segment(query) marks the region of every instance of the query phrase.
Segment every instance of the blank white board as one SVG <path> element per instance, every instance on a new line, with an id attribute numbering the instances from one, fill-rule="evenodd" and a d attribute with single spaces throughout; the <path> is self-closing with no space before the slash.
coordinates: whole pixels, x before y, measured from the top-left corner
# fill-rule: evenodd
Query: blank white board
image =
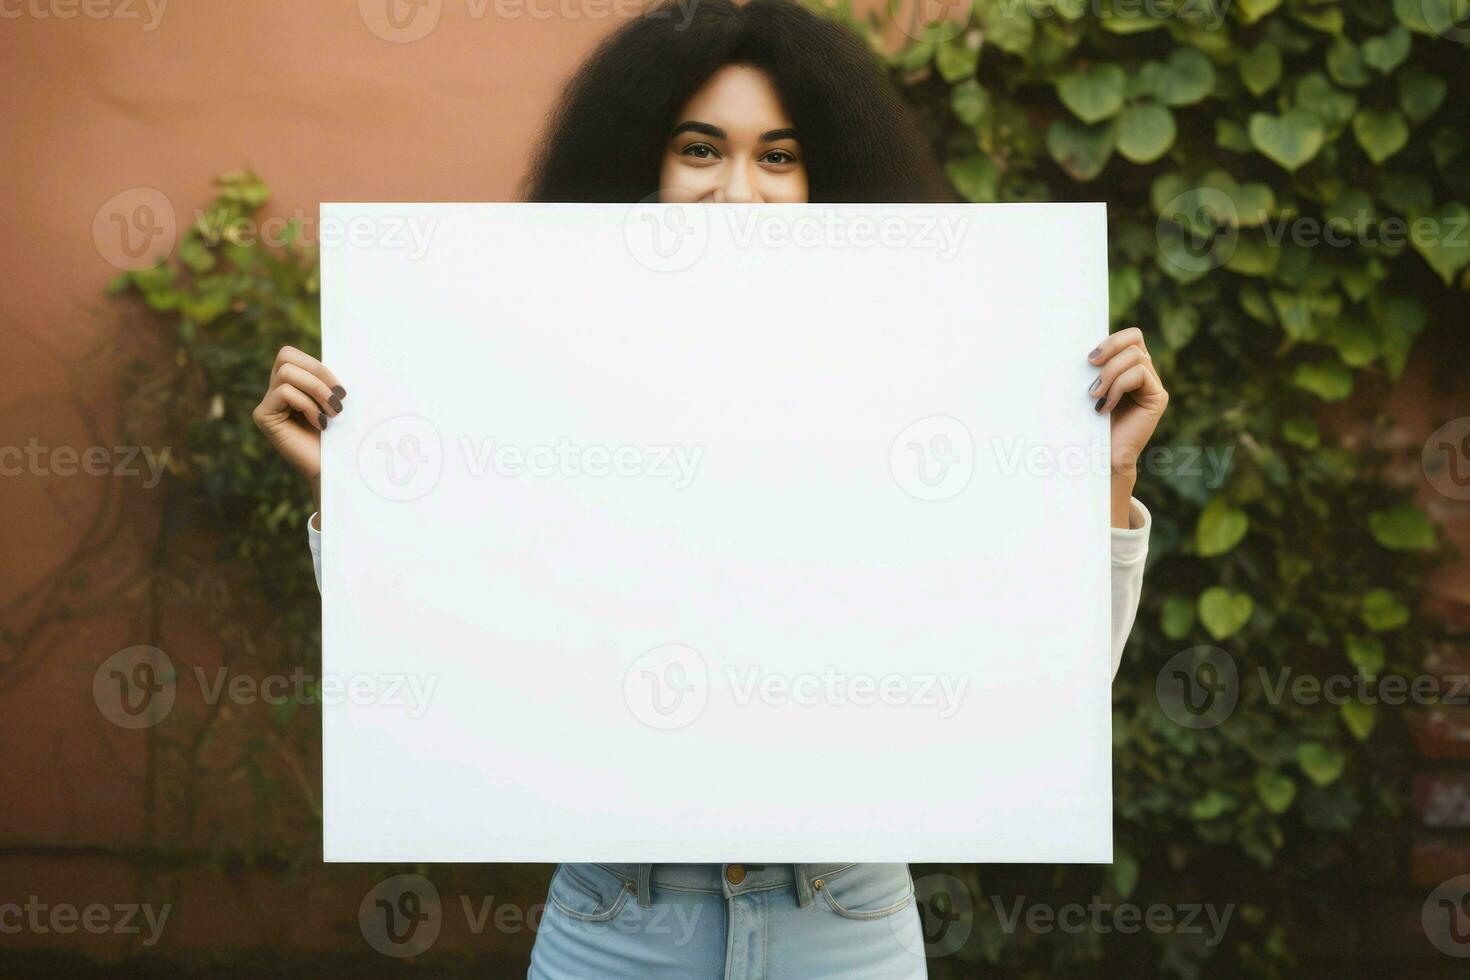
<path id="1" fill-rule="evenodd" d="M 1091 411 L 1089 350 L 1107 331 L 1106 225 L 1103 205 L 877 206 L 323 204 L 323 354 L 349 393 L 323 438 L 323 676 L 343 693 L 324 702 L 324 848 L 327 861 L 704 862 L 1107 862 L 1111 857 L 1107 419 Z"/>

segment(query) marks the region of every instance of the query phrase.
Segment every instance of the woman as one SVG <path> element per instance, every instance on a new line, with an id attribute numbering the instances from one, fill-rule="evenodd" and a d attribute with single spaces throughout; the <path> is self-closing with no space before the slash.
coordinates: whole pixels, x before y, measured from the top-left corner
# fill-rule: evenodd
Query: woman
<path id="1" fill-rule="evenodd" d="M 898 97 L 859 38 L 787 0 L 753 0 L 742 7 L 725 0 L 706 0 L 689 9 L 666 5 L 621 28 L 579 70 L 552 119 L 529 178 L 526 197 L 534 201 L 634 202 L 654 199 L 730 203 L 935 201 L 950 196 Z M 558 866 L 532 954 L 532 978 L 678 977 L 925 977 L 922 936 L 907 865 L 572 865 Z M 1149 513 L 1131 496 L 1136 463 L 1168 401 L 1137 328 L 1104 338 L 1087 357 L 1098 372 L 1088 391 L 1066 394 L 1084 409 L 1112 415 L 1113 664 L 1115 673 L 1137 608 L 1149 527 Z M 345 390 L 328 367 L 289 347 L 281 352 L 254 419 L 278 450 L 311 481 L 319 506 L 320 432 L 344 407 Z M 308 535 L 319 573 L 319 519 L 313 517 Z"/>

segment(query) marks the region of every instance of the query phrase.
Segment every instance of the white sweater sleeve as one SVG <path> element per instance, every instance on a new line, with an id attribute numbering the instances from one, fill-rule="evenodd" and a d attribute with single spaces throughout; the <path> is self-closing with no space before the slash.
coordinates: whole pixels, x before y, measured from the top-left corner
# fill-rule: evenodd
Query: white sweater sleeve
<path id="1" fill-rule="evenodd" d="M 1116 677 L 1125 644 L 1134 622 L 1140 599 L 1144 567 L 1152 518 L 1147 509 L 1135 498 L 1130 503 L 1130 528 L 1111 530 L 1111 566 L 1112 675 Z M 321 534 L 314 526 L 314 514 L 308 522 L 308 541 L 319 590 L 321 581 Z"/>
<path id="2" fill-rule="evenodd" d="M 1136 616 L 1140 599 L 1151 524 L 1151 515 L 1141 502 L 1134 498 L 1130 500 L 1129 529 L 1113 528 L 1111 532 L 1111 611 L 1112 633 L 1112 674 L 1115 678 L 1120 666 L 1124 648 Z"/>

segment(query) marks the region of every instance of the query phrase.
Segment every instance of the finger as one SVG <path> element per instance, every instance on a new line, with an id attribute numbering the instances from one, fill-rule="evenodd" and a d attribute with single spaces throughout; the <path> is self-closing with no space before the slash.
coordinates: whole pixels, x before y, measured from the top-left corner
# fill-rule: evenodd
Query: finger
<path id="1" fill-rule="evenodd" d="M 1110 413 L 1127 393 L 1135 391 L 1142 393 L 1155 389 L 1162 391 L 1162 386 L 1156 374 L 1145 364 L 1138 363 L 1119 374 L 1106 391 L 1105 395 L 1099 398 L 1095 407 L 1098 412 Z"/>
<path id="2" fill-rule="evenodd" d="M 288 362 L 281 365 L 275 373 L 274 382 L 277 386 L 283 383 L 288 384 L 312 397 L 329 416 L 339 415 L 343 408 L 341 399 L 324 380 L 293 363 Z"/>
<path id="3" fill-rule="evenodd" d="M 1130 327 L 1108 336 L 1088 355 L 1088 360 L 1095 364 L 1102 364 L 1123 349 L 1130 346 L 1137 346 L 1147 355 L 1147 350 L 1142 331 L 1136 327 Z"/>
<path id="4" fill-rule="evenodd" d="M 1103 364 L 1100 372 L 1089 390 L 1089 394 L 1094 397 L 1102 395 L 1125 370 L 1135 365 L 1149 363 L 1147 355 L 1137 346 L 1127 346 L 1111 357 Z"/>
<path id="5" fill-rule="evenodd" d="M 282 365 L 288 363 L 296 365 L 321 379 L 340 398 L 346 397 L 346 391 L 334 373 L 316 358 L 294 347 L 284 346 L 278 353 L 272 373 L 272 378 Z"/>
<path id="6" fill-rule="evenodd" d="M 292 385 L 283 383 L 272 387 L 259 407 L 267 412 L 285 412 L 293 410 L 304 416 L 310 425 L 319 430 L 324 430 L 327 426 L 327 418 L 325 414 L 312 398 Z"/>

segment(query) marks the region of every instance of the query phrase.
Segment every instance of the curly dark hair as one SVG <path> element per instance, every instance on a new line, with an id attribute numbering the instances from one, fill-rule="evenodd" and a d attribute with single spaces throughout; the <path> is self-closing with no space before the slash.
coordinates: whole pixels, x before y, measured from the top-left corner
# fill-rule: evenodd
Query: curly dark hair
<path id="1" fill-rule="evenodd" d="M 574 75 L 550 119 L 525 185 L 527 200 L 541 202 L 638 202 L 656 196 L 662 155 L 677 113 L 703 83 L 726 64 L 747 64 L 766 72 L 800 135 L 812 202 L 925 202 L 951 199 L 925 141 L 902 100 L 863 41 L 847 29 L 788 0 L 688 0 L 684 6 L 666 0 L 609 36 Z"/>

